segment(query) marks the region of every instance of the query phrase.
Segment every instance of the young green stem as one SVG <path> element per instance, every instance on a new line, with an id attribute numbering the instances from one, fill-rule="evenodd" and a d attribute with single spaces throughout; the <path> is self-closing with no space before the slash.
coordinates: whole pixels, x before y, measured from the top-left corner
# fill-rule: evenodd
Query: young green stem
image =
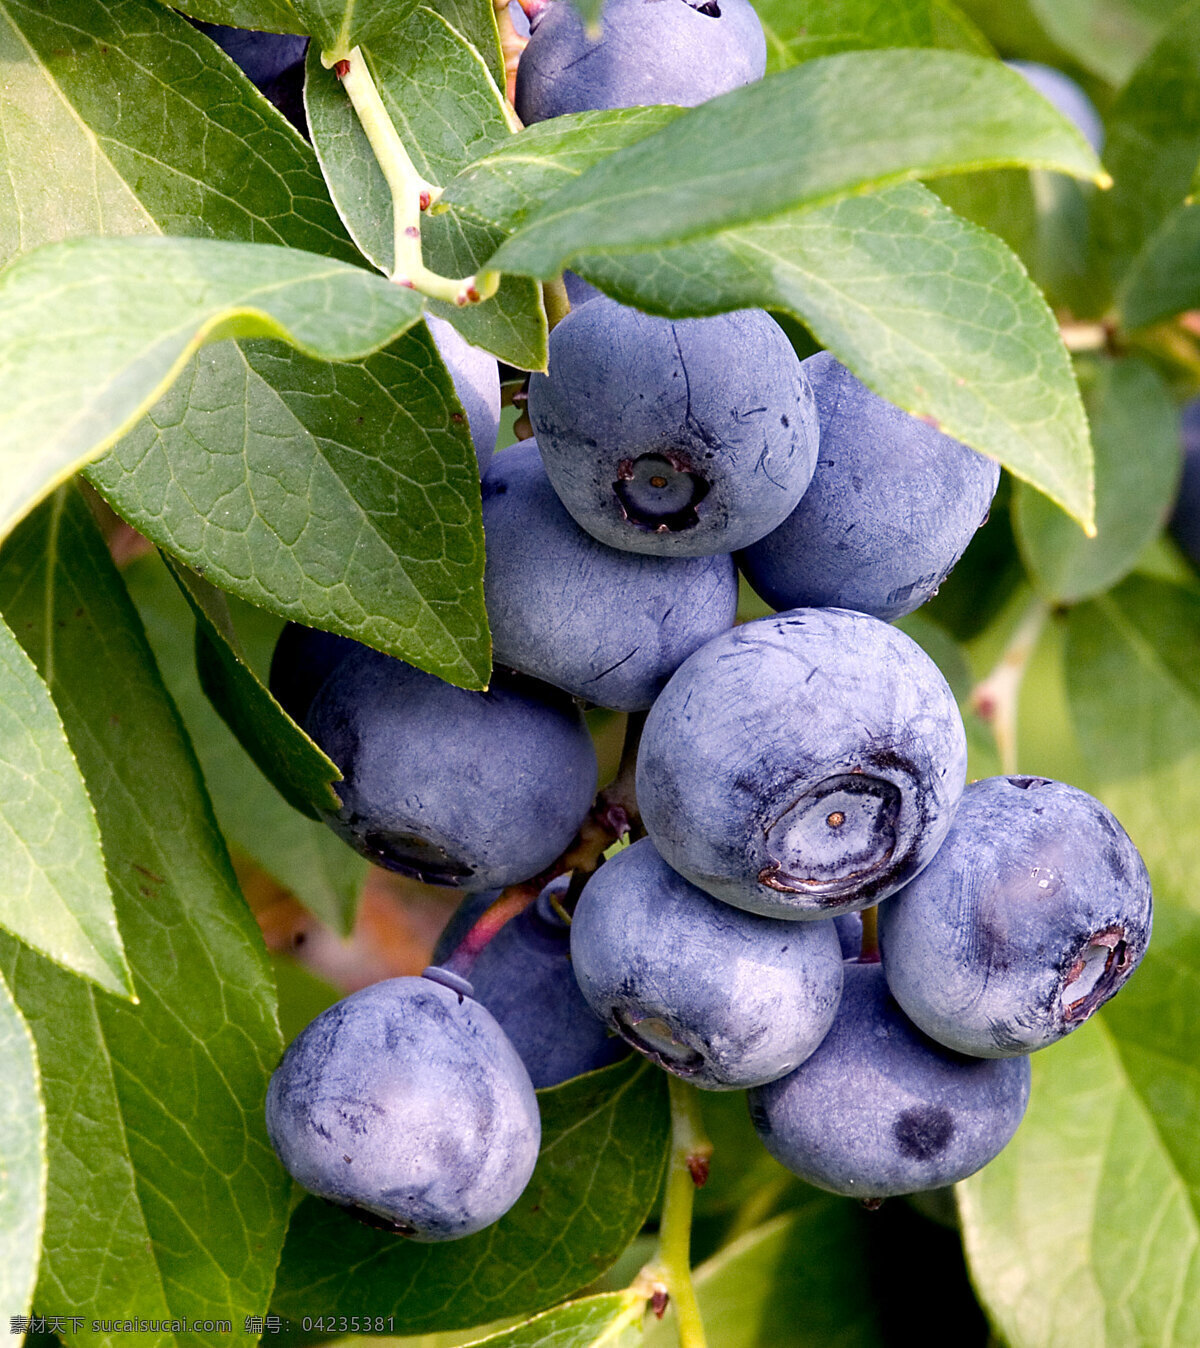
<path id="1" fill-rule="evenodd" d="M 506 99 L 510 106 L 515 102 L 515 88 L 517 69 L 520 57 L 529 40 L 521 36 L 515 30 L 509 8 L 508 0 L 494 0 L 494 5 L 501 50 L 504 61 Z M 519 129 L 519 121 L 514 129 Z"/>
<path id="2" fill-rule="evenodd" d="M 878 932 L 878 916 L 877 907 L 873 906 L 862 911 L 860 915 L 862 926 L 861 946 L 859 958 L 861 962 L 871 963 L 879 961 Z"/>
<path id="3" fill-rule="evenodd" d="M 563 280 L 560 276 L 555 280 L 544 282 L 542 287 L 544 304 L 550 331 L 570 313 L 571 307 Z"/>
<path id="4" fill-rule="evenodd" d="M 657 1255 L 651 1274 L 660 1284 L 674 1310 L 680 1348 L 706 1348 L 706 1336 L 691 1276 L 691 1230 L 695 1188 L 706 1180 L 712 1148 L 705 1134 L 700 1116 L 698 1095 L 695 1089 L 673 1075 L 668 1075 L 671 1112 L 672 1136 Z"/>
<path id="5" fill-rule="evenodd" d="M 1009 642 L 993 670 L 976 686 L 971 695 L 970 704 L 979 716 L 990 724 L 998 748 L 1002 775 L 1012 775 L 1018 771 L 1017 717 L 1020 689 L 1026 669 L 1036 647 L 1049 613 L 1049 607 L 1041 600 L 1035 598 L 1017 625 Z"/>
<path id="6" fill-rule="evenodd" d="M 386 109 L 361 49 L 355 46 L 346 57 L 331 63 L 346 91 L 388 185 L 393 202 L 393 265 L 390 280 L 434 298 L 460 306 L 490 298 L 499 286 L 497 273 L 461 278 L 447 278 L 431 271 L 424 265 L 421 238 L 421 215 L 438 197 L 442 189 L 426 181 L 416 169 Z"/>

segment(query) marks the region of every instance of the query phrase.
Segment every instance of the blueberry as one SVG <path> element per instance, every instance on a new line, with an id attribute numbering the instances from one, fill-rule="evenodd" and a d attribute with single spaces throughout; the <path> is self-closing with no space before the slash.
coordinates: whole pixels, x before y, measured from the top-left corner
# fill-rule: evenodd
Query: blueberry
<path id="1" fill-rule="evenodd" d="M 973 783 L 964 792 L 955 822 L 935 859 L 918 878 L 880 908 L 879 941 L 889 986 L 905 1013 L 931 1037 L 961 1052 L 988 1058 L 1030 1053 L 1075 1030 L 1123 985 L 1144 954 L 1151 931 L 1150 881 L 1138 851 L 1111 813 L 1089 794 L 1063 783 L 1028 777 L 996 777 Z"/>
<path id="2" fill-rule="evenodd" d="M 842 953 L 844 959 L 858 959 L 862 950 L 862 938 L 863 932 L 861 911 L 839 914 L 834 920 Z"/>
<path id="3" fill-rule="evenodd" d="M 1061 113 L 1074 123 L 1098 154 L 1103 150 L 1105 135 L 1103 123 L 1091 99 L 1075 81 L 1058 69 L 1038 62 L 1017 60 L 1006 61 L 1009 67 L 1020 74 Z"/>
<path id="4" fill-rule="evenodd" d="M 337 788 L 343 807 L 326 821 L 357 850 L 378 864 L 429 883 L 474 890 L 496 888 L 525 879 L 547 866 L 569 844 L 591 805 L 598 765 L 582 714 L 562 692 L 498 669 L 488 692 L 465 691 L 386 655 L 361 646 L 343 658 L 314 701 L 304 727 L 344 773 Z"/>
<path id="5" fill-rule="evenodd" d="M 305 59 L 308 37 L 255 31 L 195 20 L 188 20 L 222 48 L 273 105 L 284 114 L 302 135 L 307 135 L 307 125 L 303 102 Z"/>
<path id="6" fill-rule="evenodd" d="M 603 293 L 596 287 L 584 280 L 575 273 L 568 270 L 563 272 L 563 281 L 569 303 L 573 310 L 592 299 L 600 297 Z"/>
<path id="7" fill-rule="evenodd" d="M 526 125 L 566 113 L 652 104 L 695 105 L 763 77 L 767 47 L 761 24 L 749 0 L 707 0 L 703 4 L 682 0 L 606 0 L 600 35 L 590 35 L 574 7 L 563 0 L 555 0 L 535 15 L 531 23 L 531 37 L 518 66 L 515 96 L 517 112 Z"/>
<path id="8" fill-rule="evenodd" d="M 965 730 L 950 690 L 934 663 L 909 637 L 872 617 L 843 610 L 802 609 L 745 624 L 710 641 L 678 669 L 648 714 L 637 763 L 637 795 L 646 828 L 668 864 L 715 897 L 749 910 L 782 917 L 832 916 L 868 906 L 900 888 L 929 862 L 947 832 L 966 778 Z"/>
<path id="9" fill-rule="evenodd" d="M 596 541 L 575 523 L 550 485 L 535 441 L 529 440 L 496 456 L 483 481 L 483 518 L 487 541 L 485 593 L 496 661 L 544 680 L 598 705 L 627 711 L 648 708 L 675 669 L 708 639 L 733 625 L 738 593 L 736 573 L 731 557 L 651 557 L 610 548 Z"/>
<path id="10" fill-rule="evenodd" d="M 255 31 L 197 20 L 190 20 L 193 25 L 221 47 L 259 89 L 270 84 L 294 66 L 304 62 L 309 38 L 298 35 Z"/>
<path id="11" fill-rule="evenodd" d="M 571 951 L 577 980 L 594 1011 L 648 1058 L 701 1088 L 718 1090 L 742 1088 L 766 1082 L 790 1072 L 814 1051 L 833 1021 L 842 986 L 842 955 L 833 922 L 786 923 L 729 907 L 694 887 L 668 867 L 647 838 L 614 855 L 586 884 L 571 925 Z"/>
<path id="12" fill-rule="evenodd" d="M 1181 415 L 1183 465 L 1179 491 L 1170 523 L 1170 530 L 1176 541 L 1195 566 L 1200 567 L 1200 398 L 1194 398 L 1184 405 Z"/>
<path id="13" fill-rule="evenodd" d="M 792 1074 L 749 1093 L 750 1114 L 762 1142 L 780 1163 L 810 1183 L 835 1193 L 871 1199 L 937 1188 L 965 1178 L 992 1160 L 1010 1140 L 1025 1112 L 1031 1076 L 1027 1059 L 987 1061 L 962 1057 L 929 1040 L 907 1020 L 889 994 L 880 964 L 846 963 L 844 993 L 834 1025 L 816 1052 Z"/>
<path id="14" fill-rule="evenodd" d="M 550 896 L 563 897 L 570 879 L 564 876 L 548 884 L 534 904 L 505 925 L 481 952 L 470 972 L 475 998 L 492 1014 L 524 1062 L 536 1089 L 543 1089 L 617 1061 L 629 1051 L 624 1041 L 611 1034 L 587 1003 L 575 979 L 570 958 L 570 926 L 555 909 Z M 470 896 L 461 907 L 474 906 L 475 896 Z"/>
<path id="15" fill-rule="evenodd" d="M 811 478 L 817 451 L 817 419 L 807 376 L 781 328 L 761 310 L 742 310 L 708 318 L 674 321 L 653 317 L 601 296 L 572 311 L 550 334 L 549 374 L 531 376 L 528 410 L 551 482 L 575 520 L 602 543 L 632 551 L 684 557 L 726 552 L 748 545 L 783 521 L 799 500 Z"/>
<path id="16" fill-rule="evenodd" d="M 454 384 L 455 390 L 465 412 L 481 473 L 485 471 L 494 454 L 500 421 L 500 384 L 498 363 L 490 354 L 468 343 L 451 324 L 427 312 L 425 321 Z"/>
<path id="17" fill-rule="evenodd" d="M 819 453 L 812 482 L 792 513 L 779 527 L 741 553 L 737 561 L 753 588 L 772 608 L 783 609 L 803 606 L 852 608 L 889 621 L 912 611 L 934 594 L 987 516 L 999 479 L 1000 466 L 874 394 L 826 351 L 804 361 L 820 417 Z"/>
<path id="18" fill-rule="evenodd" d="M 280 633 L 273 655 L 269 675 L 269 690 L 288 714 L 296 721 L 302 724 L 315 697 L 329 675 L 344 655 L 358 648 L 359 644 L 348 638 L 288 621 Z"/>
<path id="19" fill-rule="evenodd" d="M 517 1053 L 491 1015 L 478 1002 L 428 978 L 406 977 L 384 981 L 355 993 L 323 1012 L 289 1046 L 267 1089 L 266 1118 L 269 1137 L 286 1169 L 308 1191 L 350 1208 L 365 1219 L 421 1241 L 447 1240 L 470 1234 L 496 1221 L 517 1200 L 532 1175 L 540 1140 L 540 1122 L 534 1089 Z"/>

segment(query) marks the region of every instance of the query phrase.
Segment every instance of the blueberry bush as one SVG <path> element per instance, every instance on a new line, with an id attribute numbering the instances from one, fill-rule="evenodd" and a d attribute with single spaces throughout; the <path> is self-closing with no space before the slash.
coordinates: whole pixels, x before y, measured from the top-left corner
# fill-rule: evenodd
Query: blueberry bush
<path id="1" fill-rule="evenodd" d="M 907 1342 L 1193 1348 L 1200 1342 L 1200 465 L 1200 90 L 1200 1 L 1165 0 L 526 0 L 0 0 L 0 1309 L 16 1342 L 181 1345 L 266 1341 L 577 1348 L 875 1348 Z"/>

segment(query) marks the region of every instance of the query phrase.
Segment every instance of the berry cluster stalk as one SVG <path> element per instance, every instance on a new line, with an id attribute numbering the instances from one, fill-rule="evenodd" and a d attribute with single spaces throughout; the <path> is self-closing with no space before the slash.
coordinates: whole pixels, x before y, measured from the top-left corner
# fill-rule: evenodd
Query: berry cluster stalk
<path id="1" fill-rule="evenodd" d="M 1018 772 L 1017 714 L 1020 690 L 1028 664 L 1035 650 L 1049 614 L 1049 608 L 1041 599 L 1035 599 L 1021 619 L 995 667 L 974 689 L 971 696 L 971 705 L 978 715 L 991 726 L 999 753 L 1001 773 L 1008 777 Z"/>
<path id="2" fill-rule="evenodd" d="M 495 294 L 500 282 L 497 273 L 455 279 L 443 277 L 424 265 L 421 237 L 421 215 L 440 196 L 441 188 L 426 181 L 416 169 L 386 109 L 361 49 L 355 46 L 345 58 L 330 61 L 325 55 L 322 61 L 331 64 L 348 95 L 392 194 L 394 235 L 392 281 L 426 295 L 459 306 L 481 302 Z"/>
<path id="3" fill-rule="evenodd" d="M 668 1303 L 674 1308 L 680 1348 L 706 1348 L 706 1336 L 691 1276 L 691 1231 L 695 1189 L 706 1180 L 712 1147 L 704 1132 L 696 1089 L 672 1074 L 668 1074 L 672 1129 L 672 1138 L 657 1254 L 640 1279 L 653 1285 L 651 1304 L 660 1317 Z"/>

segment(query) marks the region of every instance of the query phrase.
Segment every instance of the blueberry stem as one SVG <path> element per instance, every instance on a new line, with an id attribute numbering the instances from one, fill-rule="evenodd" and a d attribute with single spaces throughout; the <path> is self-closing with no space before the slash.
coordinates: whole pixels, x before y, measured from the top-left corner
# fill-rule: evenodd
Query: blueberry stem
<path id="1" fill-rule="evenodd" d="M 515 29 L 509 8 L 508 0 L 494 0 L 493 6 L 495 14 L 505 72 L 505 96 L 510 109 L 515 100 L 515 88 L 517 69 L 520 57 L 528 42 L 527 38 L 521 36 Z M 513 109 L 510 121 L 517 121 L 513 129 L 520 129 L 520 124 Z"/>
<path id="2" fill-rule="evenodd" d="M 873 906 L 861 912 L 862 933 L 859 960 L 863 963 L 877 963 L 880 959 L 878 941 L 878 924 L 877 907 Z"/>
<path id="3" fill-rule="evenodd" d="M 390 280 L 433 298 L 461 306 L 490 298 L 498 288 L 499 278 L 496 273 L 460 278 L 447 278 L 431 271 L 424 265 L 421 237 L 421 214 L 440 196 L 441 188 L 426 181 L 416 169 L 386 109 L 361 49 L 355 46 L 345 57 L 332 61 L 326 53 L 322 60 L 332 65 L 348 95 L 390 189 L 393 205 L 393 265 Z"/>
<path id="4" fill-rule="evenodd" d="M 971 692 L 970 707 L 990 725 L 999 753 L 1001 775 L 1012 775 L 1018 771 L 1018 749 L 1017 726 L 1020 691 L 1025 672 L 1038 643 L 1050 610 L 1043 600 L 1035 598 L 1024 613 L 994 668 Z"/>
<path id="5" fill-rule="evenodd" d="M 544 282 L 542 287 L 544 304 L 547 316 L 548 326 L 550 331 L 569 314 L 571 309 L 564 282 L 560 276 L 555 280 Z"/>
<path id="6" fill-rule="evenodd" d="M 674 1308 L 680 1348 L 706 1348 L 706 1336 L 691 1276 L 691 1231 L 695 1189 L 707 1172 L 712 1147 L 704 1131 L 696 1089 L 669 1073 L 668 1082 L 671 1111 L 672 1137 L 657 1254 L 653 1267 Z"/>

